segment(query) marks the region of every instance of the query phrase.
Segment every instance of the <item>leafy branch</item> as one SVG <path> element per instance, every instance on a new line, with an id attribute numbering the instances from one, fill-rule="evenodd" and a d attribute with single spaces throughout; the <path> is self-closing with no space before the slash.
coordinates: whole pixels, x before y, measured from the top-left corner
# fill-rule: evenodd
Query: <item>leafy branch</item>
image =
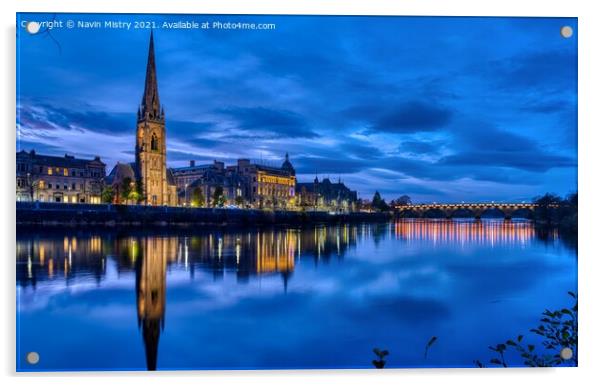
<path id="1" fill-rule="evenodd" d="M 578 326 L 577 322 L 578 310 L 577 295 L 571 291 L 567 293 L 576 301 L 572 307 L 554 311 L 544 310 L 539 326 L 530 330 L 530 332 L 542 338 L 542 345 L 547 354 L 537 354 L 535 344 L 523 344 L 524 335 L 517 336 L 516 340 L 510 339 L 503 343 L 488 348 L 497 353 L 498 357 L 490 359 L 490 363 L 504 367 L 508 367 L 504 352 L 513 348 L 523 360 L 524 365 L 532 367 L 545 367 L 558 366 L 568 362 L 572 366 L 578 366 L 577 350 L 578 344 Z M 475 359 L 474 364 L 478 367 L 486 367 L 481 361 Z"/>
<path id="2" fill-rule="evenodd" d="M 389 354 L 388 350 L 381 350 L 378 348 L 374 348 L 373 351 L 378 358 L 378 359 L 373 360 L 372 363 L 373 364 L 375 368 L 380 369 L 384 368 L 386 363 L 385 357 Z"/>

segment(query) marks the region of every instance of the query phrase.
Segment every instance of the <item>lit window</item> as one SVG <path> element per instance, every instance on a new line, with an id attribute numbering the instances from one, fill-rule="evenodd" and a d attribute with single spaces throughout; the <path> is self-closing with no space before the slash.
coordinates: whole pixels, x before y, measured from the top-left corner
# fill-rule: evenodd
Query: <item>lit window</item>
<path id="1" fill-rule="evenodd" d="M 63 171 L 64 176 L 68 176 L 69 175 L 68 170 L 66 167 Z"/>
<path id="2" fill-rule="evenodd" d="M 53 173 L 53 172 L 52 168 L 48 168 L 47 173 L 48 171 L 48 175 L 52 175 Z"/>

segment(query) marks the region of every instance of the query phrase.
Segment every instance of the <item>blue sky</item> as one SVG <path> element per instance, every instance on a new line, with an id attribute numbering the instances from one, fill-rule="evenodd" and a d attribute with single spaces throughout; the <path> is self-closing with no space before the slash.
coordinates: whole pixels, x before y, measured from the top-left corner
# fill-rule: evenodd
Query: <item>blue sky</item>
<path id="1" fill-rule="evenodd" d="M 273 31 L 155 29 L 155 44 L 160 97 L 166 111 L 168 166 L 185 166 L 191 158 L 202 164 L 217 159 L 231 163 L 243 157 L 279 166 L 288 150 L 300 181 L 310 181 L 316 176 L 340 179 L 367 199 L 378 189 L 388 200 L 407 193 L 416 202 L 529 200 L 548 191 L 563 195 L 577 190 L 577 19 L 570 18 L 327 17 L 321 16 L 241 16 L 20 14 L 21 20 L 62 20 L 187 21 L 236 21 L 277 24 Z M 110 170 L 117 161 L 133 161 L 137 109 L 143 92 L 149 30 L 74 29 L 59 28 L 33 36 L 17 29 L 17 148 L 59 155 L 68 153 L 83 157 L 100 155 Z M 570 24 L 576 33 L 569 40 L 560 36 L 560 27 Z"/>

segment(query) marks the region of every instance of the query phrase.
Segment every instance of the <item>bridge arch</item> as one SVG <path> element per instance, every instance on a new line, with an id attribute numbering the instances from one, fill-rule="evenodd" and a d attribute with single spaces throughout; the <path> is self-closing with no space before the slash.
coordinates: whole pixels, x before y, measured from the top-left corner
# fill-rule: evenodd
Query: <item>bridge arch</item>
<path id="1" fill-rule="evenodd" d="M 447 218 L 448 216 L 446 212 L 446 211 L 441 208 L 436 207 L 432 207 L 427 209 L 423 211 L 422 216 L 422 218 L 432 218 L 436 219 Z"/>
<path id="2" fill-rule="evenodd" d="M 479 212 L 479 218 L 508 218 L 512 214 L 507 211 L 495 206 L 490 206 L 485 208 Z"/>
<path id="3" fill-rule="evenodd" d="M 457 208 L 451 209 L 447 211 L 448 218 L 473 218 L 476 216 L 475 215 L 474 211 L 469 208 L 464 207 L 461 207 Z"/>
<path id="4" fill-rule="evenodd" d="M 514 218 L 520 218 L 533 219 L 534 217 L 534 210 L 531 208 L 526 207 L 522 207 L 520 208 L 516 208 L 511 211 L 511 217 Z"/>
<path id="5" fill-rule="evenodd" d="M 406 209 L 408 210 L 404 210 L 400 211 L 399 216 L 399 217 L 404 218 L 422 218 L 423 213 L 421 211 L 413 209 Z"/>

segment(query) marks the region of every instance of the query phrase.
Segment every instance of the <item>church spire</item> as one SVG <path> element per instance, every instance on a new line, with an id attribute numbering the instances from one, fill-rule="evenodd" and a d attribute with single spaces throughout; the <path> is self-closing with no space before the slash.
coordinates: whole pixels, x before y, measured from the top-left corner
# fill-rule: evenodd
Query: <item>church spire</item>
<path id="1" fill-rule="evenodd" d="M 141 104 L 141 110 L 139 114 L 139 118 L 140 120 L 148 118 L 156 120 L 163 119 L 164 115 L 159 98 L 155 60 L 153 31 L 151 30 L 148 56 L 146 73 L 145 86 Z"/>

